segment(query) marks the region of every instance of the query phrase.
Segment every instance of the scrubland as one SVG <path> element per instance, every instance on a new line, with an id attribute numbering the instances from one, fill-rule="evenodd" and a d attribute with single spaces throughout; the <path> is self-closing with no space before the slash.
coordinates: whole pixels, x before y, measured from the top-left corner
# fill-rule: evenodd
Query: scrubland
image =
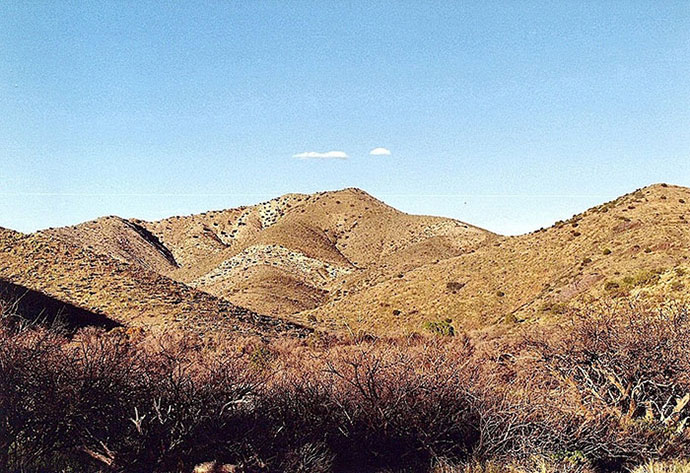
<path id="1" fill-rule="evenodd" d="M 0 330 L 0 472 L 192 472 L 197 464 L 216 461 L 217 471 L 280 472 L 402 472 L 661 471 L 688 471 L 683 459 L 690 455 L 690 315 L 686 306 L 667 304 L 663 308 L 623 303 L 562 316 L 562 323 L 542 328 L 535 326 L 510 334 L 463 334 L 393 338 L 313 334 L 305 339 L 203 338 L 180 331 L 156 336 L 134 329 L 98 330 L 90 327 L 74 333 L 27 323 L 5 311 Z"/>

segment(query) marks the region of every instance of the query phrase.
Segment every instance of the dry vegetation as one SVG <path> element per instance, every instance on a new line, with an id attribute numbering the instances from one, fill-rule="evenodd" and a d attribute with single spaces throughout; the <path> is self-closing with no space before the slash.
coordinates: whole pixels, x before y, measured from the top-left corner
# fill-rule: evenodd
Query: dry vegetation
<path id="1" fill-rule="evenodd" d="M 285 317 L 317 307 L 327 301 L 330 294 L 336 299 L 356 288 L 366 287 L 435 260 L 458 255 L 482 242 L 491 233 L 451 219 L 409 215 L 396 210 L 357 188 L 309 195 L 289 194 L 257 205 L 180 217 L 173 217 L 154 222 L 107 217 L 69 227 L 44 230 L 31 237 L 47 246 L 56 245 L 54 266 L 61 270 L 66 266 L 73 266 L 70 255 L 63 255 L 62 246 L 67 243 L 109 260 L 109 264 L 142 272 L 142 283 L 149 272 L 164 276 L 158 292 L 177 291 L 173 281 L 201 290 L 262 314 Z M 117 295 L 114 291 L 110 294 L 99 294 L 103 304 Z M 161 316 L 167 312 L 143 306 L 138 311 L 156 311 Z M 62 283 L 70 289 L 80 281 L 66 281 Z M 353 275 L 346 282 L 339 282 L 346 275 Z"/>
<path id="2" fill-rule="evenodd" d="M 686 472 L 690 446 L 690 320 L 686 298 L 690 280 L 690 216 L 686 217 L 690 189 L 658 184 L 645 188 L 528 235 L 501 237 L 453 220 L 406 215 L 356 189 L 310 195 L 291 194 L 259 205 L 152 222 L 110 218 L 26 235 L 0 228 L 0 300 L 13 300 L 0 306 L 0 473 L 87 472 L 343 472 L 523 473 L 538 472 Z M 69 327 L 45 326 L 62 318 Z"/>
<path id="3" fill-rule="evenodd" d="M 136 330 L 116 329 L 106 333 L 89 327 L 70 337 L 54 329 L 26 325 L 5 311 L 0 336 L 0 471 L 15 472 L 191 472 L 195 465 L 216 461 L 217 471 L 296 472 L 370 472 L 610 471 L 639 467 L 645 471 L 666 471 L 650 461 L 673 461 L 690 455 L 690 313 L 682 306 L 660 310 L 637 306 L 621 306 L 568 317 L 568 324 L 542 332 L 530 331 L 517 336 L 472 338 L 465 335 L 385 339 L 344 339 L 315 334 L 306 339 L 284 338 L 265 343 L 256 338 L 203 339 L 177 333 L 154 337 Z"/>
<path id="4" fill-rule="evenodd" d="M 603 297 L 617 296 L 662 301 L 668 297 L 682 298 L 690 285 L 690 206 L 690 188 L 659 184 L 641 189 L 580 213 L 551 227 L 520 236 L 489 236 L 481 243 L 460 254 L 432 259 L 407 270 L 373 278 L 362 284 L 352 282 L 361 275 L 357 273 L 339 280 L 331 298 L 307 314 L 321 323 L 390 335 L 394 329 L 399 335 L 422 330 L 425 322 L 451 319 L 458 329 L 478 328 L 512 320 L 523 323 L 542 322 L 560 323 L 560 312 L 573 308 L 583 308 Z M 346 295 L 337 298 L 338 290 Z"/>

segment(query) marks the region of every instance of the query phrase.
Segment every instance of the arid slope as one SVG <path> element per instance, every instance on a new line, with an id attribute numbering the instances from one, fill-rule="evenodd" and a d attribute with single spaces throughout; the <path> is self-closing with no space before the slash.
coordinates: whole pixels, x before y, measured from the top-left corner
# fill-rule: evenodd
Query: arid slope
<path id="1" fill-rule="evenodd" d="M 26 235 L 3 231 L 0 235 L 0 279 L 13 283 L 83 309 L 104 315 L 123 325 L 165 330 L 169 328 L 187 329 L 200 332 L 212 330 L 256 334 L 267 334 L 300 329 L 273 318 L 260 315 L 141 267 L 124 261 L 101 254 L 45 233 Z"/>
<path id="2" fill-rule="evenodd" d="M 350 276 L 365 285 L 392 277 L 398 272 L 469 251 L 493 234 L 451 219 L 409 215 L 396 210 L 357 188 L 311 195 L 289 194 L 257 205 L 150 222 L 108 217 L 70 227 L 47 230 L 44 234 L 171 278 L 188 286 L 217 296 L 260 313 L 286 317 L 292 314 L 317 307 L 327 300 L 334 287 L 342 294 L 340 279 Z"/>
<path id="3" fill-rule="evenodd" d="M 569 307 L 581 307 L 596 300 L 616 302 L 625 297 L 646 298 L 668 296 L 683 298 L 687 295 L 690 246 L 690 189 L 675 186 L 653 185 L 596 207 L 547 229 L 516 237 L 496 237 L 470 252 L 419 267 L 372 285 L 341 280 L 342 286 L 334 294 L 346 293 L 345 297 L 335 297 L 313 310 L 299 314 L 317 325 L 336 327 L 344 326 L 382 333 L 406 333 L 424 330 L 425 323 L 450 319 L 456 328 L 473 328 L 499 323 L 512 324 L 536 320 L 554 320 Z"/>
<path id="4" fill-rule="evenodd" d="M 499 236 L 452 219 L 410 215 L 400 212 L 356 188 L 310 195 L 290 194 L 253 206 L 149 222 L 108 217 L 71 227 L 47 230 L 30 236 L 0 229 L 0 255 L 3 259 L 0 276 L 86 309 L 101 312 L 122 323 L 207 328 L 219 324 L 243 331 L 261 326 L 268 330 L 284 330 L 274 316 L 326 330 L 361 330 L 382 334 L 398 334 L 433 330 L 433 323 L 449 320 L 456 329 L 479 328 L 498 324 L 508 327 L 543 321 L 558 321 L 564 312 L 604 301 L 619 303 L 629 298 L 685 298 L 689 282 L 690 230 L 690 189 L 660 184 L 644 188 L 593 208 L 549 228 L 516 237 Z"/>

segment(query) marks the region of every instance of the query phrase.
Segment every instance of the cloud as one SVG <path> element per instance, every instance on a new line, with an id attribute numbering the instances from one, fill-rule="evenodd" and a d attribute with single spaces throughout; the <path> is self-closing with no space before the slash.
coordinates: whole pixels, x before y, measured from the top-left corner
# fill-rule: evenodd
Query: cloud
<path id="1" fill-rule="evenodd" d="M 341 151 L 337 151 L 319 152 L 311 151 L 309 152 L 304 152 L 293 155 L 293 158 L 306 159 L 346 159 L 349 157 L 345 152 Z"/>
<path id="2" fill-rule="evenodd" d="M 369 153 L 370 155 L 375 156 L 389 156 L 392 154 L 391 151 L 385 148 L 381 147 L 379 147 L 372 149 Z"/>

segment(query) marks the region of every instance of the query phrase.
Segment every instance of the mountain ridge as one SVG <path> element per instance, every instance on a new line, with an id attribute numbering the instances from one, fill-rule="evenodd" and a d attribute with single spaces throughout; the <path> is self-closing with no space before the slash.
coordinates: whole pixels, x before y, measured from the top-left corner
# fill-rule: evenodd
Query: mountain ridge
<path id="1" fill-rule="evenodd" d="M 48 290 L 77 304 L 98 302 L 109 314 L 121 308 L 132 313 L 136 323 L 153 311 L 156 321 L 167 311 L 184 324 L 185 313 L 198 310 L 208 322 L 216 311 L 233 313 L 240 321 L 245 314 L 267 314 L 276 324 L 291 323 L 327 330 L 355 329 L 385 334 L 423 331 L 426 324 L 448 319 L 459 328 L 477 328 L 488 324 L 553 319 L 566 307 L 580 307 L 586 300 L 619 295 L 610 288 L 636 295 L 665 294 L 673 284 L 679 296 L 687 278 L 669 273 L 684 265 L 688 255 L 690 211 L 685 215 L 690 189 L 655 183 L 582 212 L 551 227 L 516 236 L 502 236 L 451 218 L 404 214 L 356 187 L 313 194 L 288 194 L 254 205 L 150 221 L 109 216 L 68 227 L 49 229 L 26 235 L 0 228 L 0 246 L 10 255 L 17 246 L 13 271 L 0 267 L 0 275 L 28 287 Z M 634 271 L 654 272 L 651 282 L 636 286 L 625 278 L 643 278 Z M 48 255 L 39 255 L 43 246 L 56 255 L 65 254 L 65 260 L 50 264 Z M 93 282 L 84 276 L 83 262 L 103 281 Z M 36 273 L 42 270 L 51 273 L 50 282 Z M 93 295 L 87 284 L 101 287 Z M 136 315 L 128 305 L 137 307 L 143 313 Z M 73 280 L 71 270 L 84 280 Z M 105 288 L 113 293 L 103 297 Z M 22 269 L 21 257 L 28 261 Z"/>

